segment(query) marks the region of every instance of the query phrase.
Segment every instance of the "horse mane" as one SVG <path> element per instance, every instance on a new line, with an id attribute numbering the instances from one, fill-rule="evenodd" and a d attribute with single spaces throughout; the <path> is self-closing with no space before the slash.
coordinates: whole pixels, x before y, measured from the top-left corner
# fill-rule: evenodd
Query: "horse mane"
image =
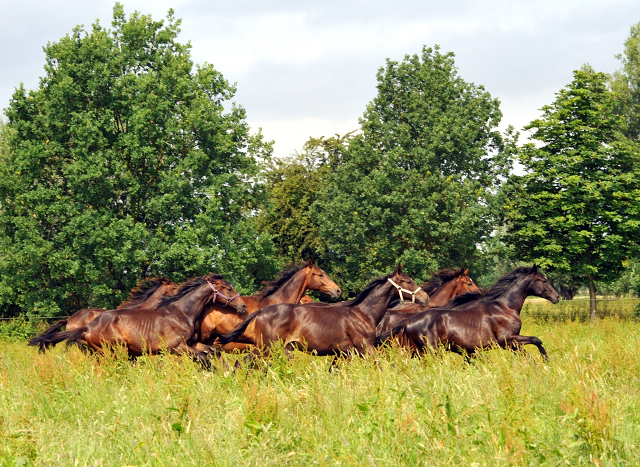
<path id="1" fill-rule="evenodd" d="M 279 273 L 273 281 L 267 282 L 262 282 L 265 287 L 262 291 L 257 293 L 253 296 L 255 299 L 260 300 L 265 298 L 271 295 L 277 291 L 280 287 L 290 279 L 298 272 L 308 265 L 305 261 L 300 263 L 291 265 L 284 270 Z"/>
<path id="2" fill-rule="evenodd" d="M 161 299 L 159 303 L 158 307 L 163 307 L 175 302 L 191 292 L 200 286 L 205 284 L 211 280 L 223 279 L 223 276 L 216 274 L 210 274 L 206 276 L 197 277 L 186 282 L 180 285 L 175 295 L 164 295 Z"/>
<path id="3" fill-rule="evenodd" d="M 447 283 L 460 276 L 464 274 L 465 270 L 462 268 L 456 269 L 448 268 L 435 273 L 434 273 L 431 279 L 421 285 L 422 290 L 426 292 L 429 295 L 434 293 L 443 286 Z"/>
<path id="4" fill-rule="evenodd" d="M 352 307 L 357 305 L 363 301 L 369 294 L 375 288 L 380 285 L 384 283 L 393 276 L 393 273 L 375 279 L 366 286 L 354 299 L 342 303 L 345 306 Z"/>
<path id="5" fill-rule="evenodd" d="M 165 277 L 157 277 L 155 278 L 146 278 L 140 281 L 131 291 L 127 300 L 120 305 L 119 305 L 117 309 L 127 308 L 139 305 L 151 297 L 162 285 L 169 284 L 171 281 Z"/>
<path id="6" fill-rule="evenodd" d="M 453 308 L 470 302 L 479 300 L 488 301 L 493 301 L 506 292 L 508 288 L 513 282 L 521 277 L 532 273 L 534 268 L 523 266 L 524 267 L 519 267 L 501 277 L 488 291 L 474 292 L 468 292 L 460 295 L 454 298 L 441 308 Z"/>

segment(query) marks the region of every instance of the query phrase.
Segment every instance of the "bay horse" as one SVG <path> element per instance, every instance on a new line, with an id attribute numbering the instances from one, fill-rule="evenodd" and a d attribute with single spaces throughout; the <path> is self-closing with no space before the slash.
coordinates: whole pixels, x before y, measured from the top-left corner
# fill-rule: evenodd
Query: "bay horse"
<path id="1" fill-rule="evenodd" d="M 263 290 L 251 296 L 242 297 L 247 306 L 246 313 L 238 313 L 235 309 L 215 303 L 207 305 L 203 317 L 198 340 L 202 345 L 196 346 L 200 351 L 215 343 L 216 338 L 229 332 L 250 314 L 266 306 L 283 303 L 295 304 L 300 302 L 307 291 L 312 290 L 322 292 L 334 298 L 340 297 L 341 290 L 328 276 L 325 272 L 313 264 L 310 258 L 306 263 L 301 263 L 281 272 L 274 281 L 266 283 Z M 241 350 L 247 347 L 247 344 L 227 344 L 221 349 L 228 351 L 235 349 Z"/>
<path id="2" fill-rule="evenodd" d="M 544 298 L 555 304 L 560 300 L 560 294 L 534 264 L 534 267 L 520 267 L 502 277 L 484 296 L 476 291 L 458 296 L 442 308 L 434 308 L 415 314 L 394 326 L 392 330 L 379 335 L 375 342 L 378 346 L 392 335 L 397 337 L 401 344 L 416 353 L 423 353 L 442 344 L 447 350 L 473 356 L 477 350 L 483 350 L 495 344 L 503 348 L 517 349 L 521 345 L 531 344 L 536 346 L 545 360 L 549 358 L 539 338 L 532 336 L 523 336 L 519 334 L 522 326 L 520 312 L 527 296 L 532 295 Z"/>
<path id="3" fill-rule="evenodd" d="M 391 306 L 378 325 L 376 331 L 378 335 L 388 330 L 404 319 L 408 318 L 410 314 L 418 313 L 426 309 L 443 306 L 456 296 L 469 292 L 480 292 L 480 290 L 474 282 L 468 275 L 469 269 L 446 269 L 435 273 L 430 280 L 420 286 L 429 296 L 429 302 L 427 308 L 416 303 L 406 303 L 402 304 L 397 301 L 392 302 Z"/>
<path id="4" fill-rule="evenodd" d="M 415 284 L 411 278 L 402 272 L 400 264 L 394 272 L 373 281 L 352 300 L 327 306 L 283 304 L 269 306 L 251 314 L 230 333 L 220 338 L 221 343 L 225 344 L 235 341 L 246 342 L 255 345 L 254 352 L 268 355 L 273 342 L 284 340 L 285 351 L 289 352 L 293 348 L 300 348 L 318 355 L 337 355 L 345 353 L 353 349 L 362 355 L 374 353 L 374 344 L 376 336 L 376 327 L 396 294 L 409 299 L 415 298 L 419 303 L 426 304 L 428 299 L 427 294 Z M 245 331 L 251 323 L 255 325 L 251 336 L 246 335 Z"/>
<path id="5" fill-rule="evenodd" d="M 109 310 L 101 314 L 86 326 L 72 331 L 58 333 L 54 337 L 56 343 L 66 340 L 68 345 L 73 343 L 85 345 L 93 350 L 101 350 L 106 345 L 123 344 L 130 356 L 135 357 L 145 353 L 156 354 L 164 350 L 174 354 L 187 354 L 202 362 L 206 362 L 206 355 L 193 348 L 198 330 L 197 325 L 206 303 L 210 300 L 235 307 L 240 312 L 244 312 L 246 305 L 230 284 L 219 275 L 211 273 L 207 276 L 195 278 L 181 285 L 174 295 L 163 295 L 157 308 Z"/>
<path id="6" fill-rule="evenodd" d="M 116 309 L 147 308 L 154 308 L 158 305 L 163 295 L 174 293 L 179 286 L 170 280 L 164 277 L 148 278 L 141 281 L 132 289 L 127 300 L 119 305 Z M 59 332 L 66 325 L 65 331 L 71 331 L 85 326 L 98 316 L 106 311 L 104 308 L 92 308 L 80 310 L 68 318 L 56 322 L 48 328 L 41 334 L 31 339 L 28 344 L 32 346 L 37 345 L 40 351 L 43 352 L 52 344 L 46 342 L 46 336 Z"/>

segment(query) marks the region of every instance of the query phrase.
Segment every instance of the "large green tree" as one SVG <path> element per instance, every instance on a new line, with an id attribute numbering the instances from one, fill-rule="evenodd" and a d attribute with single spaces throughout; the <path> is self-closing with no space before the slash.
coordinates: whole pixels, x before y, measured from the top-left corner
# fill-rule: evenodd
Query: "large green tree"
<path id="1" fill-rule="evenodd" d="M 624 138 L 625 120 L 614 112 L 614 96 L 607 88 L 607 76 L 587 67 L 575 72 L 573 81 L 558 93 L 554 103 L 542 108 L 543 116 L 524 128 L 532 132 L 531 139 L 538 142 L 524 145 L 517 155 L 527 174 L 512 177 L 506 191 L 508 199 L 504 207 L 508 229 L 507 239 L 519 259 L 533 261 L 542 266 L 567 275 L 573 280 L 580 281 L 589 287 L 592 319 L 596 313 L 596 281 L 609 282 L 620 275 L 627 259 L 637 251 L 640 232 L 640 162 L 637 145 Z"/>
<path id="2" fill-rule="evenodd" d="M 9 140 L 12 152 L 0 169 L 0 308 L 3 313 L 29 312 L 47 314 L 72 311 L 86 305 L 113 307 L 141 277 L 163 274 L 177 281 L 212 270 L 226 274 L 242 290 L 250 290 L 261 279 L 270 278 L 274 270 L 273 248 L 268 235 L 258 233 L 252 214 L 257 208 L 263 192 L 259 179 L 261 159 L 270 157 L 270 144 L 265 144 L 260 134 L 251 134 L 242 108 L 227 103 L 236 91 L 212 65 L 193 66 L 189 44 L 178 43 L 179 25 L 171 10 L 165 22 L 137 13 L 126 16 L 120 3 L 115 5 L 111 31 L 96 23 L 87 33 L 79 26 L 62 39 L 44 47 L 46 58 L 45 72 L 37 89 L 27 92 L 21 85 L 15 92 L 6 113 L 11 129 Z"/>
<path id="3" fill-rule="evenodd" d="M 318 231 L 318 224 L 311 214 L 310 208 L 316 200 L 328 176 L 341 161 L 342 155 L 347 149 L 351 134 L 340 136 L 311 138 L 304 144 L 302 151 L 287 158 L 272 158 L 266 173 L 266 190 L 269 197 L 260 217 L 261 228 L 272 236 L 280 258 L 286 262 L 297 262 L 311 257 L 322 266 L 328 266 L 324 262 L 327 246 Z"/>
<path id="4" fill-rule="evenodd" d="M 625 134 L 634 141 L 640 141 L 640 22 L 632 27 L 630 33 L 624 44 L 624 52 L 616 57 L 622 62 L 622 68 L 616 71 L 611 78 L 611 86 L 616 98 L 616 113 L 623 116 L 626 122 Z"/>
<path id="5" fill-rule="evenodd" d="M 496 128 L 501 118 L 498 101 L 481 87 L 465 81 L 457 74 L 453 54 L 425 47 L 420 55 L 406 56 L 402 62 L 388 60 L 378 73 L 377 95 L 369 105 L 360 121 L 362 132 L 352 138 L 339 163 L 330 171 L 310 212 L 327 247 L 327 260 L 332 263 L 331 270 L 344 290 L 351 292 L 359 289 L 371 275 L 381 275 L 399 262 L 404 263 L 408 272 L 420 280 L 441 267 L 475 264 L 480 255 L 478 246 L 493 230 L 491 205 L 494 191 L 511 165 L 505 147 L 505 140 Z"/>

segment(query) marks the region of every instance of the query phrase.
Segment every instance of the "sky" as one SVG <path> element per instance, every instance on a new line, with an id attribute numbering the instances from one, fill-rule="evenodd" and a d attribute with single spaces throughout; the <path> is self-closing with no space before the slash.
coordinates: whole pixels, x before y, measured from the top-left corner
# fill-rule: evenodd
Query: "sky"
<path id="1" fill-rule="evenodd" d="M 274 154 L 280 158 L 298 151 L 309 137 L 341 135 L 358 128 L 358 119 L 376 93 L 376 74 L 387 58 L 400 62 L 406 54 L 419 54 L 423 46 L 440 45 L 442 52 L 454 52 L 460 77 L 483 87 L 500 100 L 503 113 L 502 129 L 510 124 L 519 129 L 540 115 L 539 108 L 554 101 L 554 94 L 572 80 L 572 71 L 589 62 L 596 70 L 610 73 L 620 67 L 615 55 L 621 52 L 632 25 L 640 22 L 639 0 L 549 0 L 523 1 L 518 0 L 380 1 L 325 0 L 321 1 L 215 0 L 124 0 L 126 13 L 136 10 L 161 20 L 171 7 L 182 21 L 180 41 L 191 43 L 195 63 L 211 62 L 229 81 L 238 83 L 234 101 L 246 108 L 249 123 L 253 129 L 261 128 L 266 139 L 275 141 Z M 110 25 L 114 2 L 99 0 L 0 0 L 0 109 L 8 106 L 13 89 L 22 82 L 28 88 L 36 88 L 44 66 L 43 44 L 57 41 L 79 24 L 88 29 L 98 18 L 104 26 Z"/>

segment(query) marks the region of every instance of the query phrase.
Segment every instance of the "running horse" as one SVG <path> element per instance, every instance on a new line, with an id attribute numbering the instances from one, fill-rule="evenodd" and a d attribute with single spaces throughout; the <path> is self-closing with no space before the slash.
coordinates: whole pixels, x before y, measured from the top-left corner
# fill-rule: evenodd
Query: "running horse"
<path id="1" fill-rule="evenodd" d="M 376 327 L 396 293 L 402 297 L 425 305 L 428 300 L 427 294 L 415 284 L 411 278 L 402 272 L 401 264 L 394 272 L 371 282 L 355 299 L 326 306 L 283 304 L 269 306 L 251 314 L 244 321 L 228 334 L 220 338 L 221 343 L 225 344 L 236 341 L 255 345 L 254 352 L 268 355 L 273 342 L 283 340 L 286 353 L 295 348 L 300 348 L 318 355 L 338 355 L 354 350 L 362 355 L 375 353 L 374 346 L 376 335 Z M 252 333 L 245 333 L 250 324 L 254 324 Z"/>
<path id="2" fill-rule="evenodd" d="M 515 350 L 524 345 L 531 344 L 536 346 L 545 360 L 549 358 L 540 339 L 534 336 L 521 336 L 520 332 L 522 324 L 520 314 L 526 297 L 530 295 L 542 297 L 556 304 L 561 296 L 535 265 L 531 267 L 520 267 L 502 277 L 484 296 L 476 291 L 456 297 L 443 308 L 433 308 L 414 315 L 395 325 L 392 330 L 379 335 L 375 342 L 377 346 L 392 336 L 396 336 L 401 344 L 416 353 L 421 353 L 442 345 L 448 350 L 469 356 L 473 356 L 477 350 L 485 349 L 496 344 L 501 347 Z"/>
<path id="3" fill-rule="evenodd" d="M 153 308 L 157 307 L 164 294 L 172 295 L 179 286 L 170 280 L 164 277 L 157 278 L 149 278 L 141 280 L 131 291 L 128 300 L 119 305 L 116 309 Z M 104 308 L 91 308 L 80 310 L 68 318 L 56 322 L 43 332 L 42 334 L 31 339 L 28 344 L 33 346 L 37 345 L 42 353 L 52 344 L 46 343 L 48 336 L 61 331 L 64 325 L 66 331 L 71 331 L 87 325 L 98 316 L 106 311 Z"/>
<path id="4" fill-rule="evenodd" d="M 468 275 L 469 270 L 459 269 L 446 269 L 435 273 L 430 280 L 421 285 L 421 288 L 428 294 L 429 298 L 428 308 L 431 308 L 443 306 L 455 297 L 468 292 L 479 292 L 481 291 L 474 282 Z M 401 303 L 394 301 L 391 306 L 378 325 L 376 331 L 378 335 L 393 328 L 393 326 L 413 314 L 425 311 L 426 307 L 416 303 Z"/>
<path id="5" fill-rule="evenodd" d="M 233 306 L 240 314 L 245 311 L 246 305 L 230 284 L 219 275 L 211 274 L 193 279 L 181 285 L 174 295 L 164 295 L 157 308 L 135 309 L 125 309 L 105 311 L 87 325 L 72 331 L 58 333 L 51 336 L 53 343 L 67 341 L 68 345 L 75 343 L 79 345 L 83 344 L 94 350 L 103 350 L 105 346 L 121 344 L 125 346 L 129 355 L 135 357 L 145 353 L 156 354 L 164 350 L 174 354 L 186 354 L 206 364 L 206 355 L 192 347 L 196 343 L 197 327 L 206 303 L 211 300 L 218 303 Z"/>
<path id="6" fill-rule="evenodd" d="M 274 281 L 267 283 L 262 291 L 251 296 L 242 297 L 248 307 L 245 313 L 238 313 L 235 309 L 218 304 L 209 304 L 203 314 L 203 320 L 201 324 L 198 349 L 205 350 L 215 343 L 216 338 L 229 332 L 250 314 L 266 306 L 283 303 L 295 304 L 300 302 L 306 291 L 311 290 L 322 292 L 334 298 L 340 297 L 341 289 L 329 278 L 325 272 L 313 264 L 310 258 L 306 263 L 302 263 L 280 273 Z M 227 352 L 235 349 L 242 350 L 248 346 L 245 344 L 230 344 L 221 348 Z"/>

